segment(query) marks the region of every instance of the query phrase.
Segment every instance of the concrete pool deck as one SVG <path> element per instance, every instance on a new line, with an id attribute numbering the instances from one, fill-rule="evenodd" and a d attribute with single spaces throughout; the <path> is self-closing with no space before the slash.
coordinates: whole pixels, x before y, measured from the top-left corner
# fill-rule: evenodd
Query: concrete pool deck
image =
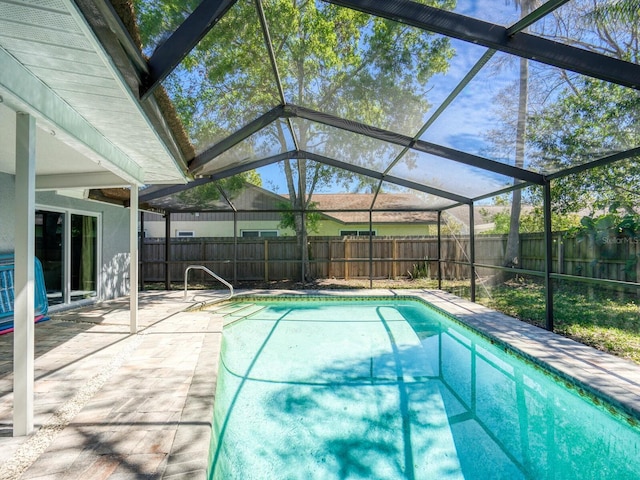
<path id="1" fill-rule="evenodd" d="M 27 437 L 12 438 L 12 334 L 0 336 L 0 479 L 66 479 L 205 478 L 211 432 L 211 420 L 222 332 L 222 317 L 211 310 L 184 311 L 197 302 L 183 302 L 181 292 L 140 292 L 139 334 L 129 335 L 128 299 L 123 299 L 54 314 L 52 320 L 36 326 L 35 395 L 35 432 Z M 399 296 L 416 295 L 502 341 L 507 341 L 528 355 L 549 363 L 560 375 L 570 374 L 585 384 L 602 391 L 626 411 L 640 413 L 640 366 L 571 341 L 444 292 L 420 290 L 333 290 L 325 291 L 240 291 L 237 295 L 276 295 Z M 211 297 L 208 292 L 201 292 L 196 301 Z M 211 295 L 222 297 L 225 292 L 217 291 Z"/>

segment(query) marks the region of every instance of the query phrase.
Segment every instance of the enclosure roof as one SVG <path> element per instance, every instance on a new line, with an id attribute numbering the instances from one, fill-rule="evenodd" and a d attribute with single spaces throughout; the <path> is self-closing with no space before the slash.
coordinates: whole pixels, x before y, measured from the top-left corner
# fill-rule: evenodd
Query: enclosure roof
<path id="1" fill-rule="evenodd" d="M 632 8 L 625 15 L 611 18 L 607 7 L 619 2 L 594 2 L 586 0 L 549 0 L 545 2 L 499 2 L 475 0 L 414 2 L 403 0 L 332 0 L 309 2 L 270 0 L 202 0 L 198 2 L 136 0 L 135 5 L 143 52 L 149 57 L 140 96 L 143 105 L 158 87 L 164 86 L 182 118 L 196 153 L 189 163 L 190 175 L 205 182 L 273 164 L 293 167 L 295 180 L 300 170 L 328 166 L 361 179 L 375 192 L 393 190 L 421 195 L 429 209 L 440 210 L 494 196 L 527 185 L 541 185 L 556 177 L 621 160 L 638 158 L 638 122 L 607 119 L 614 126 L 584 133 L 588 106 L 574 104 L 580 100 L 622 98 L 637 101 L 640 84 L 637 15 Z M 580 148 L 568 148 L 566 139 L 573 139 Z M 170 3 L 180 4 L 180 9 L 162 8 Z M 637 7 L 637 0 L 623 0 Z M 529 130 L 522 130 L 526 117 Z"/>

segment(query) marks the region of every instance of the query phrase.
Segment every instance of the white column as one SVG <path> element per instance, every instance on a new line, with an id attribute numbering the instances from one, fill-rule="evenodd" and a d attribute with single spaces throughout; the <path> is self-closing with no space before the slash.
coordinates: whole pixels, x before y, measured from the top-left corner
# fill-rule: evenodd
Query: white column
<path id="1" fill-rule="evenodd" d="M 138 187 L 135 185 L 131 185 L 130 192 L 130 268 L 129 276 L 130 280 L 130 332 L 133 334 L 137 333 L 138 327 L 138 236 Z"/>
<path id="2" fill-rule="evenodd" d="M 25 113 L 18 113 L 16 121 L 16 166 L 15 189 L 15 270 L 14 283 L 15 291 L 14 314 L 14 397 L 13 436 L 24 436 L 32 432 L 34 427 L 33 413 L 34 407 L 34 307 L 35 205 L 35 141 L 36 129 L 35 118 Z"/>

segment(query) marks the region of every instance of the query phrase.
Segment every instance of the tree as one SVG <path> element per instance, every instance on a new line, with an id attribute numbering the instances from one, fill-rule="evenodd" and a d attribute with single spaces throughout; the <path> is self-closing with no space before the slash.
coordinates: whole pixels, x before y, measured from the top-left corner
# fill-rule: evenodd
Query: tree
<path id="1" fill-rule="evenodd" d="M 524 168 L 525 152 L 525 142 L 527 127 L 528 104 L 529 88 L 529 62 L 527 58 L 521 57 L 519 61 L 518 104 L 518 112 L 516 130 L 516 143 L 515 160 L 514 165 L 520 168 Z M 505 256 L 504 265 L 508 267 L 518 267 L 520 223 L 520 219 L 522 198 L 522 193 L 521 189 L 515 189 L 512 194 L 512 201 L 509 230 L 505 252 Z M 521 19 L 531 12 L 539 2 L 536 0 L 513 0 L 514 5 L 521 10 Z"/>
<path id="2" fill-rule="evenodd" d="M 247 182 L 257 186 L 262 186 L 262 181 L 260 175 L 254 171 L 246 172 L 223 179 L 201 185 L 182 191 L 177 195 L 178 199 L 188 206 L 201 207 L 206 207 L 211 203 L 220 200 L 224 194 L 229 201 L 234 198 L 243 191 Z"/>
<path id="3" fill-rule="evenodd" d="M 637 146 L 639 142 L 639 95 L 635 91 L 613 84 L 573 74 L 564 70 L 537 67 L 527 72 L 527 91 L 532 104 L 527 106 L 526 116 L 527 128 L 518 130 L 525 133 L 524 140 L 516 130 L 516 124 L 510 119 L 516 115 L 508 109 L 511 92 L 505 92 L 496 99 L 496 105 L 503 111 L 502 122 L 489 132 L 488 137 L 496 152 L 510 144 L 507 138 L 517 137 L 517 149 L 524 143 L 529 161 L 528 168 L 544 172 L 553 172 L 590 161 Z M 621 0 L 605 4 L 597 4 L 589 0 L 575 0 L 563 8 L 562 12 L 550 15 L 531 27 L 536 34 L 628 61 L 638 62 L 640 40 L 637 20 L 640 4 L 640 0 Z M 613 203 L 627 211 L 638 208 L 637 188 L 639 166 L 637 160 L 630 159 L 570 176 L 554 179 L 552 183 L 552 224 L 555 229 L 570 226 L 575 220 L 575 214 L 589 207 L 594 211 L 608 209 Z M 530 220 L 517 209 L 512 208 L 510 233 L 514 236 L 528 228 L 525 224 Z M 542 203 L 542 189 L 532 189 L 528 194 L 538 212 Z M 518 125 L 522 125 L 523 115 L 522 81 L 524 77 L 521 68 Z M 513 252 L 506 255 L 508 261 L 518 251 L 514 248 Z M 515 165 L 522 166 L 518 159 L 518 150 Z M 559 221 L 563 216 L 570 222 Z"/>
<path id="4" fill-rule="evenodd" d="M 479 212 L 484 221 L 493 223 L 493 228 L 480 232 L 483 234 L 508 234 L 510 226 L 510 209 L 504 200 L 498 197 L 495 205 L 503 205 L 504 209 L 497 211 L 490 211 L 486 208 L 481 208 Z M 544 231 L 544 218 L 541 206 L 533 206 L 520 216 L 520 222 L 519 229 L 521 233 L 535 233 Z M 563 214 L 556 212 L 552 212 L 551 222 L 553 231 L 572 231 L 580 225 L 580 217 L 576 214 Z"/>
<path id="5" fill-rule="evenodd" d="M 591 78 L 569 75 L 565 72 L 560 76 L 564 85 L 554 94 L 553 99 L 545 108 L 530 117 L 531 127 L 528 140 L 531 148 L 537 150 L 537 159 L 534 164 L 538 169 L 551 172 L 588 162 L 635 147 L 640 143 L 640 95 L 635 90 Z M 561 38 L 569 38 L 577 46 L 620 59 L 637 63 L 640 59 L 640 0 L 618 0 L 604 4 L 581 0 L 572 4 L 572 9 L 557 24 L 555 34 Z M 552 194 L 555 210 L 559 212 L 577 212 L 589 206 L 591 213 L 608 210 L 612 205 L 629 213 L 637 212 L 640 198 L 636 187 L 640 181 L 640 165 L 637 158 L 630 158 L 608 165 L 590 169 L 575 175 L 560 178 L 552 182 Z"/>
<path id="6" fill-rule="evenodd" d="M 618 22 L 628 25 L 637 25 L 640 21 L 640 0 L 614 0 L 610 2 L 602 4 L 596 4 L 587 16 L 590 21 L 603 24 L 610 24 Z"/>
<path id="7" fill-rule="evenodd" d="M 397 23 L 326 3 L 307 0 L 264 0 L 264 11 L 286 102 L 412 135 L 417 131 L 428 108 L 427 82 L 433 74 L 445 71 L 453 53 L 447 39 Z M 198 149 L 206 148 L 282 102 L 265 46 L 256 8 L 261 3 L 245 1 L 237 3 L 198 45 L 165 84 Z M 374 169 L 377 163 L 393 154 L 395 147 L 366 137 L 299 119 L 291 119 L 297 147 Z M 318 188 L 337 182 L 350 183 L 353 176 L 322 164 L 302 159 L 282 161 L 297 236 L 300 242 L 303 265 L 307 264 L 307 229 L 301 213 L 309 209 L 313 194 Z M 168 0 L 153 2 L 137 0 L 143 43 L 154 43 L 191 11 L 196 1 Z M 227 154 L 238 159 L 255 158 L 292 149 L 293 140 L 286 121 L 276 121 Z M 425 2 L 442 8 L 453 8 L 454 0 L 429 0 Z M 310 269 L 303 267 L 307 276 Z"/>
<path id="8" fill-rule="evenodd" d="M 640 142 L 640 95 L 626 88 L 592 79 L 585 78 L 575 82 L 576 89 L 565 89 L 555 103 L 531 118 L 532 128 L 529 137 L 530 144 L 540 152 L 536 163 L 539 168 L 555 170 L 590 161 L 637 146 Z M 562 212 L 577 212 L 589 205 L 592 211 L 607 209 L 614 204 L 630 213 L 639 211 L 640 197 L 637 187 L 640 182 L 640 162 L 636 159 L 629 159 L 609 165 L 593 168 L 574 175 L 557 179 L 551 184 L 555 210 Z"/>

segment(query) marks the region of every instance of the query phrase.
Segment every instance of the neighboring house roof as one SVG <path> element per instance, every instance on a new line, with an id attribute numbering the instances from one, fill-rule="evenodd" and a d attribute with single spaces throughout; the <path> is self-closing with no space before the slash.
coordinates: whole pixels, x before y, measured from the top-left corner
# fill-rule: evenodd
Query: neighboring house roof
<path id="1" fill-rule="evenodd" d="M 160 106 L 169 103 L 161 94 L 142 103 L 137 98 L 146 62 L 108 3 L 91 0 L 49 0 L 45 2 L 19 2 L 0 0 L 0 132 L 15 139 L 15 111 L 26 112 L 36 118 L 37 189 L 119 186 L 148 183 L 186 183 L 186 161 L 194 155 L 188 144 L 176 140 L 181 127 L 175 115 Z M 0 142 L 0 172 L 15 173 L 15 142 Z"/>
<path id="2" fill-rule="evenodd" d="M 412 209 L 421 210 L 420 201 L 415 195 L 403 193 L 380 193 L 375 199 L 375 206 L 372 218 L 375 223 L 437 223 L 437 213 L 428 211 L 408 211 Z M 348 193 L 350 194 L 314 194 L 311 201 L 316 203 L 316 210 L 325 211 L 327 215 L 343 223 L 369 223 L 369 211 L 374 200 L 374 194 Z M 364 210 L 359 212 L 349 211 L 338 211 L 341 210 Z"/>
<path id="3" fill-rule="evenodd" d="M 252 184 L 247 183 L 244 189 L 230 199 L 231 206 L 222 198 L 212 200 L 200 205 L 187 204 L 176 194 L 166 196 L 144 205 L 149 210 L 164 210 L 174 212 L 229 212 L 234 209 L 241 212 L 254 212 L 267 211 L 272 212 L 275 218 L 280 218 L 277 210 L 281 210 L 284 203 L 288 200 L 288 196 L 277 194 Z M 410 211 L 410 209 L 420 209 L 420 199 L 414 195 L 403 193 L 382 193 L 377 196 L 372 218 L 375 223 L 400 224 L 408 223 L 431 224 L 437 222 L 437 213 L 429 211 Z M 311 201 L 316 204 L 315 209 L 321 212 L 323 216 L 344 224 L 360 224 L 369 222 L 369 210 L 374 199 L 374 194 L 349 193 L 351 194 L 314 194 Z M 209 221 L 215 218 L 209 214 L 193 218 L 198 221 Z M 107 194 L 117 198 L 117 190 Z M 158 217 L 149 217 L 153 221 Z"/>

